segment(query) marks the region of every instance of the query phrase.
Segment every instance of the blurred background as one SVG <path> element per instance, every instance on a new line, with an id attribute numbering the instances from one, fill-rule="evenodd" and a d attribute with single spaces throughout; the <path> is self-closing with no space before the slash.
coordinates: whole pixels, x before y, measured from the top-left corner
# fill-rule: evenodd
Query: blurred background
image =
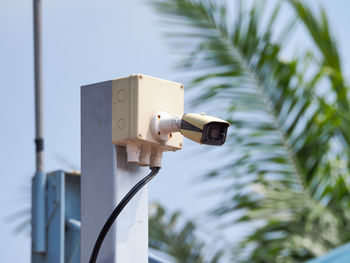
<path id="1" fill-rule="evenodd" d="M 332 1 L 205 1 L 175 0 L 145 1 L 91 1 L 43 1 L 43 66 L 45 153 L 45 171 L 61 170 L 80 171 L 80 86 L 139 73 L 185 83 L 185 112 L 196 111 L 219 116 L 231 120 L 230 136 L 225 146 L 219 149 L 196 145 L 186 140 L 182 152 L 164 154 L 164 166 L 160 176 L 149 185 L 151 206 L 150 233 L 150 245 L 169 254 L 179 262 L 298 262 L 321 256 L 350 241 L 350 183 L 349 179 L 350 133 L 348 78 L 350 70 L 349 2 L 344 0 Z M 0 72 L 1 76 L 0 115 L 1 122 L 0 141 L 0 163 L 2 178 L 0 186 L 0 238 L 2 262 L 30 262 L 30 182 L 35 170 L 34 140 L 34 101 L 32 1 L 0 0 Z"/>

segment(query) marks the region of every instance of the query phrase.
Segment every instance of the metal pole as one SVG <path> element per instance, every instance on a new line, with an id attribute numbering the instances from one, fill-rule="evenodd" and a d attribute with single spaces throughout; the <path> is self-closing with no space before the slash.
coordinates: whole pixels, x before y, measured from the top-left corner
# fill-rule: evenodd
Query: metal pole
<path id="1" fill-rule="evenodd" d="M 81 263 L 88 262 L 95 242 L 102 227 L 109 215 L 130 189 L 149 172 L 149 169 L 127 163 L 127 157 L 125 147 L 117 147 L 112 144 L 112 118 L 116 114 L 112 112 L 112 92 L 113 80 L 82 87 L 81 92 L 81 167 L 82 171 L 81 180 Z M 148 194 L 147 185 L 137 193 L 137 194 L 125 208 L 120 216 L 110 230 L 101 248 L 97 262 L 118 263 L 122 262 L 135 263 L 148 263 Z"/>
<path id="2" fill-rule="evenodd" d="M 35 125 L 36 165 L 36 173 L 32 182 L 32 254 L 43 254 L 46 250 L 46 214 L 45 197 L 46 175 L 44 172 L 43 151 L 44 146 L 43 133 L 43 115 L 42 78 L 42 62 L 41 39 L 41 0 L 33 0 L 33 20 L 34 42 L 34 69 L 35 91 Z"/>
<path id="3" fill-rule="evenodd" d="M 35 86 L 35 129 L 36 135 L 35 139 L 36 151 L 36 172 L 43 172 L 44 168 L 43 151 L 44 144 L 43 133 L 43 107 L 42 84 L 42 60 L 41 37 L 41 0 L 33 0 L 33 17 L 34 39 L 34 64 Z"/>

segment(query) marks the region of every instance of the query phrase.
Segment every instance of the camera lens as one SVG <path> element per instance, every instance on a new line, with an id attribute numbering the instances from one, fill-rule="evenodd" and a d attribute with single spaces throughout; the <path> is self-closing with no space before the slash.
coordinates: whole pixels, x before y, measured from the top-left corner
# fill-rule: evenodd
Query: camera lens
<path id="1" fill-rule="evenodd" d="M 223 128 L 218 125 L 211 125 L 210 127 L 209 125 L 208 133 L 209 137 L 208 135 L 209 140 L 215 140 L 213 141 L 219 140 L 224 136 L 224 132 Z"/>
<path id="2" fill-rule="evenodd" d="M 210 136 L 214 138 L 217 138 L 219 134 L 219 130 L 217 129 L 212 129 L 210 132 Z"/>
<path id="3" fill-rule="evenodd" d="M 226 135 L 229 124 L 225 123 L 211 122 L 204 126 L 203 136 L 202 139 L 202 143 L 212 145 L 221 145 L 225 142 L 226 138 Z"/>

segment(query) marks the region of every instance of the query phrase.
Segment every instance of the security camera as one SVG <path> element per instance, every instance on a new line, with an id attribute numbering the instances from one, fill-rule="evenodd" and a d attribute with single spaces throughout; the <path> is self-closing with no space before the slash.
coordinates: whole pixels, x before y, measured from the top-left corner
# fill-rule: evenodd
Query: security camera
<path id="1" fill-rule="evenodd" d="M 219 146 L 225 143 L 228 128 L 229 124 L 227 121 L 211 116 L 204 114 L 199 114 L 191 113 L 185 114 L 181 117 L 172 118 L 168 113 L 160 111 L 156 113 L 153 119 L 152 124 L 152 131 L 155 138 L 159 141 L 166 141 L 170 139 L 173 132 L 180 132 L 184 136 L 189 139 L 202 144 Z"/>

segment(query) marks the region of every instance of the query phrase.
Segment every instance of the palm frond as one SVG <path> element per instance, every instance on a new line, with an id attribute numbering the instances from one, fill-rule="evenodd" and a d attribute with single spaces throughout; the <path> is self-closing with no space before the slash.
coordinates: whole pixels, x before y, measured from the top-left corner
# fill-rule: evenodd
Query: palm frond
<path id="1" fill-rule="evenodd" d="M 205 243 L 199 236 L 197 232 L 196 225 L 193 221 L 186 221 L 178 211 L 170 214 L 166 212 L 164 208 L 159 203 L 153 203 L 151 206 L 151 212 L 149 221 L 150 237 L 150 247 L 163 251 L 174 258 L 176 262 L 183 263 L 183 262 L 190 263 L 219 263 L 224 255 L 223 250 L 211 248 L 210 253 L 206 252 Z"/>
<path id="2" fill-rule="evenodd" d="M 347 89 L 343 81 L 338 50 L 330 33 L 326 17 L 323 12 L 319 20 L 303 1 L 289 0 L 298 15 L 290 19 L 277 38 L 275 32 L 276 24 L 282 21 L 278 18 L 281 2 L 277 4 L 272 13 L 268 13 L 256 3 L 249 9 L 241 9 L 233 22 L 225 2 L 180 0 L 158 0 L 153 3 L 163 18 L 180 27 L 173 37 L 179 42 L 183 41 L 188 57 L 180 64 L 186 71 L 193 70 L 191 85 L 198 93 L 196 101 L 202 103 L 209 102 L 227 106 L 226 117 L 232 125 L 226 150 L 232 157 L 230 163 L 215 173 L 211 172 L 206 178 L 223 177 L 235 182 L 234 187 L 225 192 L 225 201 L 211 214 L 222 217 L 238 210 L 245 212 L 236 222 L 264 221 L 263 226 L 258 228 L 240 244 L 251 252 L 246 262 L 276 262 L 277 256 L 297 261 L 314 257 L 350 239 L 343 231 L 349 227 L 349 216 L 345 209 L 349 204 L 350 194 L 347 179 L 349 165 L 348 148 L 349 125 L 344 113 L 348 108 Z M 285 47 L 285 40 L 293 36 L 293 29 L 299 20 L 303 21 L 321 52 L 316 53 L 306 48 L 289 61 L 283 60 L 281 55 Z M 322 80 L 326 77 L 331 78 L 331 87 L 321 96 L 318 91 L 324 87 Z M 332 236 L 321 236 L 319 230 L 329 226 L 335 226 Z M 327 221 L 314 218 L 314 209 L 327 216 Z M 284 233 L 280 238 L 271 238 L 276 231 Z M 262 22 L 265 15 L 271 15 L 266 24 Z M 329 97 L 336 97 L 337 101 L 329 101 Z M 317 247 L 316 252 L 311 248 L 310 243 Z M 179 38 L 179 30 L 185 34 Z M 342 162 L 343 170 L 338 164 Z"/>

